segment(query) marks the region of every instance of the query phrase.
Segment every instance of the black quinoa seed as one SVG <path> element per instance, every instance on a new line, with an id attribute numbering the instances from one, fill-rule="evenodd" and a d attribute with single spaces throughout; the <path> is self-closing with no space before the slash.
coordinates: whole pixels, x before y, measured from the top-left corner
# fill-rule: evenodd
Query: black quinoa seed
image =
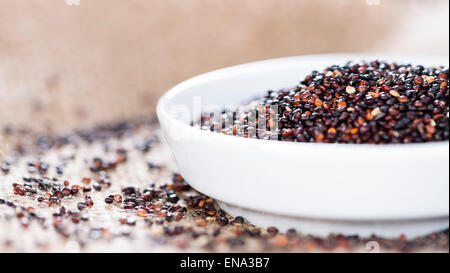
<path id="1" fill-rule="evenodd" d="M 4 163 L 3 163 L 0 168 L 1 170 L 4 174 L 8 174 L 10 170 L 10 168 L 8 164 Z"/>
<path id="2" fill-rule="evenodd" d="M 278 234 L 278 229 L 276 227 L 272 226 L 270 227 L 268 227 L 267 230 L 268 233 L 273 236 L 277 234 Z"/>
<path id="3" fill-rule="evenodd" d="M 124 194 L 128 195 L 136 193 L 136 189 L 134 187 L 130 186 L 123 188 L 122 190 Z"/>
<path id="4" fill-rule="evenodd" d="M 218 223 L 220 226 L 224 226 L 228 225 L 229 221 L 227 217 L 221 217 L 218 219 Z"/>
<path id="5" fill-rule="evenodd" d="M 233 222 L 239 224 L 243 224 L 244 222 L 244 218 L 242 216 L 238 216 L 234 218 Z"/>
<path id="6" fill-rule="evenodd" d="M 80 203 L 77 204 L 77 207 L 80 211 L 86 208 L 88 205 L 85 203 L 80 202 Z"/>
<path id="7" fill-rule="evenodd" d="M 167 196 L 167 200 L 172 203 L 177 203 L 179 199 L 179 197 L 174 193 L 172 193 Z"/>

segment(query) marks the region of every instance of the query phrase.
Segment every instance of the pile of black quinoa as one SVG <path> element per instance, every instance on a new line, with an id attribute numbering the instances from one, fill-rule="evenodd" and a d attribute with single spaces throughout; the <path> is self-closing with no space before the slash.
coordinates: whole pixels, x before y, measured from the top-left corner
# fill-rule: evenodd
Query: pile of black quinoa
<path id="1" fill-rule="evenodd" d="M 263 139 L 276 139 L 285 141 L 304 142 L 388 144 L 393 143 L 411 143 L 449 140 L 449 88 L 448 84 L 449 70 L 443 67 L 426 67 L 418 65 L 390 63 L 382 61 L 351 63 L 341 66 L 335 65 L 326 68 L 323 72 L 313 71 L 308 75 L 294 88 L 275 91 L 270 90 L 262 97 L 252 102 L 244 111 L 224 111 L 219 119 L 215 119 L 213 114 L 202 115 L 202 129 L 219 131 L 226 134 Z M 224 120 L 228 118 L 233 120 L 226 127 Z M 256 114 L 248 109 L 258 109 Z M 267 119 L 261 123 L 262 115 Z M 217 130 L 218 125 L 222 125 L 221 130 Z"/>

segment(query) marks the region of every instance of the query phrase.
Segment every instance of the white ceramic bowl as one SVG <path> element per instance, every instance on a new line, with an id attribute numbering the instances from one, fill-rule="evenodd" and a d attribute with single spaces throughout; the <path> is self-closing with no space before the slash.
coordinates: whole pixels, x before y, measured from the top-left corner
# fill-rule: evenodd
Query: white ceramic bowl
<path id="1" fill-rule="evenodd" d="M 448 65 L 448 59 L 428 56 L 395 56 L 336 54 L 325 54 L 283 58 L 240 65 L 219 70 L 198 76 L 179 84 L 167 92 L 158 103 L 157 112 L 164 134 L 182 174 L 195 189 L 225 203 L 251 210 L 273 214 L 310 219 L 371 222 L 420 220 L 427 219 L 443 219 L 442 225 L 448 226 L 449 204 L 449 142 L 389 145 L 295 143 L 242 138 L 214 133 L 189 126 L 188 119 L 181 120 L 176 118 L 193 110 L 193 97 L 201 97 L 202 105 L 215 104 L 221 106 L 241 103 L 268 90 L 295 86 L 306 74 L 333 64 L 342 64 L 350 60 L 372 60 L 377 59 L 427 65 Z"/>

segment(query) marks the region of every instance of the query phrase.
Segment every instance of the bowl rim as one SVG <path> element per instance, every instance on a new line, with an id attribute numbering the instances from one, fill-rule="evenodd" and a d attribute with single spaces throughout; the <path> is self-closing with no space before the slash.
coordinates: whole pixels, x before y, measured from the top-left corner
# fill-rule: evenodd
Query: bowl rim
<path id="1" fill-rule="evenodd" d="M 171 123 L 181 127 L 189 132 L 203 137 L 216 138 L 222 141 L 238 141 L 250 144 L 265 143 L 272 146 L 277 145 L 281 145 L 292 148 L 297 147 L 321 146 L 325 147 L 332 145 L 335 147 L 352 147 L 352 149 L 363 149 L 367 151 L 368 148 L 376 150 L 391 149 L 431 148 L 430 146 L 438 148 L 449 147 L 450 141 L 434 141 L 430 142 L 387 144 L 372 144 L 364 143 L 360 144 L 350 143 L 325 143 L 279 141 L 251 138 L 246 138 L 216 133 L 191 126 L 172 117 L 167 110 L 170 100 L 189 88 L 200 84 L 245 73 L 248 68 L 253 68 L 261 71 L 274 69 L 274 63 L 280 67 L 295 63 L 303 59 L 326 58 L 340 58 L 349 59 L 349 61 L 369 59 L 400 60 L 411 58 L 411 55 L 374 54 L 370 54 L 364 53 L 360 54 L 352 53 L 332 53 L 330 54 L 316 54 L 293 56 L 269 59 L 230 66 L 222 68 L 198 75 L 178 83 L 163 94 L 158 101 L 156 109 L 157 115 L 159 119 L 163 118 Z M 435 59 L 442 58 L 441 55 L 416 55 L 420 59 L 430 58 Z M 445 59 L 447 63 L 440 64 L 448 67 L 448 59 Z M 250 73 L 258 73 L 254 71 Z"/>

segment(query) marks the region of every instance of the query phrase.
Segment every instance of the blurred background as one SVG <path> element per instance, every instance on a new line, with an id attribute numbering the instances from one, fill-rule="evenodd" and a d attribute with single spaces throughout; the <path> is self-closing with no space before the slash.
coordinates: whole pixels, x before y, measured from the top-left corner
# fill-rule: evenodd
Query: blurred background
<path id="1" fill-rule="evenodd" d="M 173 85 L 198 74 L 232 65 L 264 59 L 294 55 L 341 52 L 362 52 L 436 54 L 448 59 L 449 53 L 449 0 L 443 0 L 236 0 L 34 0 L 30 1 L 0 0 L 0 126 L 29 127 L 44 131 L 65 131 L 113 120 L 153 115 L 158 97 Z"/>

